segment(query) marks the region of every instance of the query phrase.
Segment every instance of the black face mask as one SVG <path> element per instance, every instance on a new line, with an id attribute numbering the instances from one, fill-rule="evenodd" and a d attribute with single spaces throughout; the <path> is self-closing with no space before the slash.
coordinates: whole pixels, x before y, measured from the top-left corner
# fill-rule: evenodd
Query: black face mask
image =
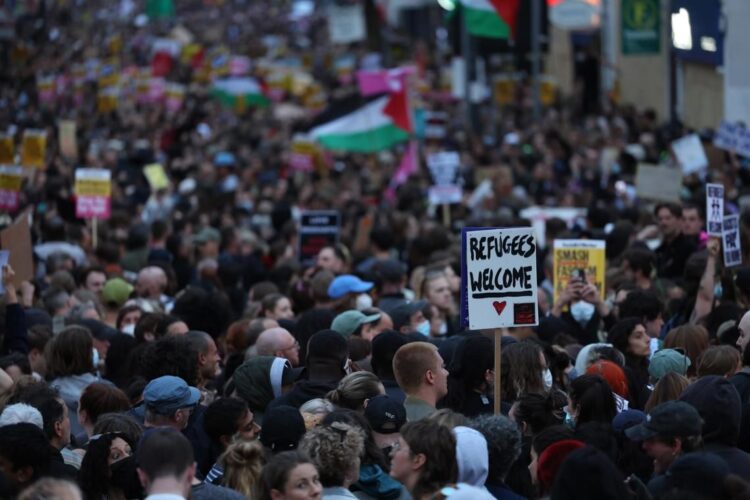
<path id="1" fill-rule="evenodd" d="M 110 467 L 111 474 L 110 481 L 111 485 L 122 490 L 127 499 L 139 499 L 143 498 L 143 490 L 137 472 L 136 460 L 134 456 L 130 456 L 114 463 Z"/>

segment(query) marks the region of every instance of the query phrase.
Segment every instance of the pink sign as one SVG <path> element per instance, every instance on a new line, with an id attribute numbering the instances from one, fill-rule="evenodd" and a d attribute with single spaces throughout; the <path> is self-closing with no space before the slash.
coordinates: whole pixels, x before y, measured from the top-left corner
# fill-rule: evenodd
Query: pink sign
<path id="1" fill-rule="evenodd" d="M 91 196 L 79 196 L 76 200 L 76 217 L 81 218 L 89 218 L 106 219 L 110 217 L 111 207 L 111 201 L 109 197 Z"/>

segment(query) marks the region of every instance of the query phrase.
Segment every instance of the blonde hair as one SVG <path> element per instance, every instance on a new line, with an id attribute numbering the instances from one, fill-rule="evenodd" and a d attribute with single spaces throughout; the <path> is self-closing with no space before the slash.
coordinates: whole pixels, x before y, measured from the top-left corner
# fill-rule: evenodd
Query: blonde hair
<path id="1" fill-rule="evenodd" d="M 265 460 L 264 450 L 261 444 L 256 440 L 254 441 L 240 441 L 230 444 L 218 460 L 219 464 L 224 468 L 224 485 L 244 495 L 249 498 L 253 498 L 253 493 L 260 479 Z"/>
<path id="2" fill-rule="evenodd" d="M 300 443 L 299 449 L 308 456 L 318 470 L 322 487 L 338 487 L 343 486 L 348 476 L 354 472 L 358 475 L 360 460 L 364 452 L 364 437 L 361 431 L 347 424 L 340 422 L 335 422 L 328 426 L 317 427 L 307 432 Z"/>
<path id="3" fill-rule="evenodd" d="M 381 383 L 377 376 L 367 371 L 358 371 L 350 374 L 344 377 L 339 383 L 336 389 L 329 392 L 325 397 L 337 406 L 353 410 L 364 410 L 364 401 L 381 394 Z"/>

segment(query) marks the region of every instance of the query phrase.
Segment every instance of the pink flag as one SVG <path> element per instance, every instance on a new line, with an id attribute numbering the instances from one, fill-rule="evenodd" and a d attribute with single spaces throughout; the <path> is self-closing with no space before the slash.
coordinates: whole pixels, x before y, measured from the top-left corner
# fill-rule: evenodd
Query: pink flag
<path id="1" fill-rule="evenodd" d="M 418 172 L 418 152 L 417 141 L 411 140 L 402 158 L 401 162 L 384 194 L 385 199 L 392 203 L 396 198 L 396 189 L 408 179 L 408 177 Z"/>
<path id="2" fill-rule="evenodd" d="M 388 70 L 361 70 L 357 72 L 357 78 L 359 87 L 362 95 L 367 96 L 381 93 L 397 91 L 401 90 L 405 77 L 415 72 L 414 66 L 407 66 Z"/>

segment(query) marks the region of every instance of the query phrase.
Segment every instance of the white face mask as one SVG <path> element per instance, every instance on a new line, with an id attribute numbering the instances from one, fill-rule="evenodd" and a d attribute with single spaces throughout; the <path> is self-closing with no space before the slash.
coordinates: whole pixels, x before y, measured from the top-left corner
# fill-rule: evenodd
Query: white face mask
<path id="1" fill-rule="evenodd" d="M 429 320 L 425 320 L 417 325 L 415 329 L 416 331 L 426 337 L 430 337 L 430 324 Z"/>
<path id="2" fill-rule="evenodd" d="M 583 301 L 579 301 L 574 303 L 570 307 L 570 312 L 572 316 L 578 323 L 585 324 L 591 319 L 595 311 L 595 306 L 589 302 Z"/>
<path id="3" fill-rule="evenodd" d="M 359 311 L 373 307 L 373 301 L 371 296 L 367 294 L 359 294 L 356 299 L 356 307 Z"/>
<path id="4" fill-rule="evenodd" d="M 547 368 L 543 370 L 542 374 L 544 386 L 546 390 L 550 390 L 552 388 L 553 382 L 553 378 L 551 372 L 548 367 Z"/>
<path id="5" fill-rule="evenodd" d="M 95 348 L 93 349 L 92 350 L 92 359 L 95 371 L 96 370 L 98 370 L 99 366 L 100 357 L 98 352 Z"/>
<path id="6" fill-rule="evenodd" d="M 125 325 L 121 327 L 121 332 L 134 337 L 135 323 L 130 323 L 132 324 Z"/>

